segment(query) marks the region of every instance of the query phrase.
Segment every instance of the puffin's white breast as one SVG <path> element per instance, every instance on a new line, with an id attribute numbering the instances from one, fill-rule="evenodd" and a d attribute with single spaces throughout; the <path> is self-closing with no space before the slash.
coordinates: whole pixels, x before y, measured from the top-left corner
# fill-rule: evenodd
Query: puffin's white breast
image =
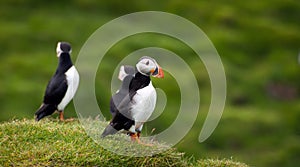
<path id="1" fill-rule="evenodd" d="M 137 91 L 133 98 L 132 103 L 132 107 L 131 111 L 133 119 L 137 122 L 146 122 L 147 120 L 151 115 L 155 108 L 157 95 L 156 94 L 155 88 L 153 86 L 151 82 L 149 82 L 151 83 L 147 86 Z"/>
<path id="2" fill-rule="evenodd" d="M 79 76 L 78 72 L 75 67 L 76 66 L 72 66 L 65 74 L 66 76 L 68 87 L 65 95 L 60 103 L 57 108 L 58 108 L 59 111 L 65 110 L 64 109 L 69 102 L 71 101 L 75 94 L 77 90 L 79 83 Z"/>

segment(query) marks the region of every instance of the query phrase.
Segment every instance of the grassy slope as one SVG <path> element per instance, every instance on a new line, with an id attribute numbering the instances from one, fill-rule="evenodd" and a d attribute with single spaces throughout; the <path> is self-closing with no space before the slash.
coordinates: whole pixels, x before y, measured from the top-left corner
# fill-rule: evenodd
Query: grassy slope
<path id="1" fill-rule="evenodd" d="M 0 165 L 7 166 L 112 166 L 116 165 L 135 166 L 247 166 L 247 165 L 229 160 L 216 160 L 208 159 L 195 161 L 190 158 L 183 157 L 183 153 L 178 152 L 174 149 L 171 149 L 159 154 L 149 157 L 136 157 L 120 156 L 104 149 L 93 141 L 89 136 L 87 136 L 84 130 L 77 121 L 63 123 L 56 121 L 46 119 L 38 123 L 32 120 L 22 120 L 18 120 L 2 123 L 0 126 Z M 128 141 L 109 141 L 112 139 L 106 139 L 100 142 L 111 142 L 116 147 L 144 147 L 143 150 L 147 151 L 150 149 L 159 149 L 155 143 L 153 147 L 137 145 L 134 143 L 128 143 Z M 120 135 L 125 139 L 126 135 Z"/>

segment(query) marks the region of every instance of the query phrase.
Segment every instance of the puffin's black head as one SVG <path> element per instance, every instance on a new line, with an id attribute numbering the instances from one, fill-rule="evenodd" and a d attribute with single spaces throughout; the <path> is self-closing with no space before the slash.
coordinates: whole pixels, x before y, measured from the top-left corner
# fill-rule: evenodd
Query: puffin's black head
<path id="1" fill-rule="evenodd" d="M 62 53 L 66 53 L 70 54 L 72 52 L 71 45 L 67 42 L 58 42 L 56 50 L 57 54 L 57 58 L 58 56 L 59 58 Z"/>
<path id="2" fill-rule="evenodd" d="M 154 77 L 161 78 L 165 77 L 162 69 L 158 64 L 155 59 L 152 58 L 147 56 L 143 56 L 136 65 L 137 70 L 141 73 L 145 75 L 150 75 Z"/>

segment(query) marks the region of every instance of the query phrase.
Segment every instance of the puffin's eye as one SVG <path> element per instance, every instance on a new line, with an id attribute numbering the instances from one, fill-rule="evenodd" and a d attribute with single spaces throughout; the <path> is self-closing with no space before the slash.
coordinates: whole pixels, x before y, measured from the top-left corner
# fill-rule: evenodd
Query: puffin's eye
<path id="1" fill-rule="evenodd" d="M 146 63 L 146 65 L 149 65 L 149 59 Z"/>

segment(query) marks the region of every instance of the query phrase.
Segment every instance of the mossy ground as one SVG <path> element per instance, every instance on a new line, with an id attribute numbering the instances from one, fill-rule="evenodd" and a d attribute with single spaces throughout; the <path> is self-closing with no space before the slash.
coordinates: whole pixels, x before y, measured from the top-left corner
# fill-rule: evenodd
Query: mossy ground
<path id="1" fill-rule="evenodd" d="M 94 142 L 85 132 L 78 120 L 75 120 L 67 122 L 60 122 L 56 120 L 47 119 L 37 122 L 25 119 L 23 120 L 14 120 L 0 124 L 0 166 L 118 166 L 191 166 L 248 166 L 242 163 L 234 162 L 231 160 L 216 160 L 210 159 L 196 160 L 193 158 L 188 157 L 172 148 L 155 155 L 142 157 L 122 156 L 109 151 L 101 147 L 99 143 Z M 159 149 L 162 145 L 158 143 L 153 143 L 153 146 L 145 146 L 125 140 L 114 140 L 114 137 L 101 140 L 106 144 L 110 144 L 114 147 L 124 148 L 121 147 L 135 148 L 133 147 L 140 147 L 147 152 L 152 149 Z M 126 135 L 121 134 L 116 137 L 127 138 Z"/>

